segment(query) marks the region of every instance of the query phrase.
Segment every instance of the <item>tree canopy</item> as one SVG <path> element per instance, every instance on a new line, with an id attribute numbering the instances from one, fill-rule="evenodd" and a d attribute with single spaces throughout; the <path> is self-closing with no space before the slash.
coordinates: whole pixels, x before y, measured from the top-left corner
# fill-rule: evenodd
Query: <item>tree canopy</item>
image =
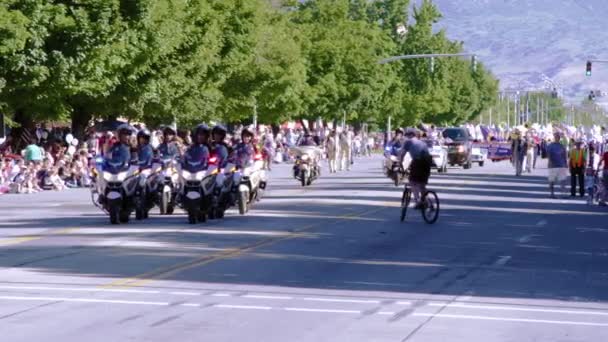
<path id="1" fill-rule="evenodd" d="M 210 120 L 229 122 L 249 121 L 256 109 L 261 123 L 278 123 L 298 118 L 336 120 L 345 117 L 351 122 L 384 122 L 389 115 L 400 125 L 424 122 L 454 124 L 471 120 L 495 103 L 498 82 L 480 62 L 473 71 L 470 61 L 456 58 L 435 59 L 434 71 L 430 71 L 428 58 L 379 64 L 380 60 L 394 55 L 463 52 L 463 43 L 449 40 L 445 32 L 433 29 L 442 15 L 430 0 L 412 8 L 409 0 L 312 0 L 306 1 L 226 0 L 0 0 L 0 109 L 22 125 L 43 120 L 70 120 L 77 130 L 94 118 L 124 117 L 153 124 L 177 122 L 182 126 Z"/>

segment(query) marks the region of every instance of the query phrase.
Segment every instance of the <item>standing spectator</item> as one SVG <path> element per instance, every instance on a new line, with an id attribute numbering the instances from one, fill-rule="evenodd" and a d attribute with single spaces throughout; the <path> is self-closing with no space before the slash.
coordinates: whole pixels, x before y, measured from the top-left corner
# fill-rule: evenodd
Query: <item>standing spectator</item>
<path id="1" fill-rule="evenodd" d="M 586 163 L 586 151 L 582 147 L 582 141 L 577 140 L 574 147 L 570 152 L 569 157 L 570 162 L 571 186 L 571 197 L 576 197 L 576 186 L 578 181 L 580 196 L 583 197 L 585 193 L 584 184 L 584 170 Z"/>
<path id="2" fill-rule="evenodd" d="M 588 203 L 592 204 L 594 200 L 591 195 L 595 196 L 593 188 L 594 188 L 595 184 L 596 177 L 599 169 L 600 160 L 600 156 L 596 152 L 595 145 L 592 143 L 590 143 L 588 148 L 587 161 L 585 171 L 585 187 L 587 190 L 587 194 L 590 195 Z"/>
<path id="3" fill-rule="evenodd" d="M 602 196 L 601 195 L 599 205 L 605 206 L 608 199 L 608 148 L 604 148 L 603 154 L 601 156 L 600 164 L 598 165 L 598 169 L 602 169 L 602 182 L 603 188 L 601 192 Z"/>
<path id="4" fill-rule="evenodd" d="M 526 155 L 525 143 L 522 139 L 521 134 L 517 129 L 512 136 L 512 161 L 516 172 L 516 176 L 521 176 L 523 171 L 524 163 L 524 159 Z"/>
<path id="5" fill-rule="evenodd" d="M 565 191 L 565 181 L 568 175 L 567 162 L 567 153 L 565 148 L 560 141 L 561 137 L 559 133 L 555 133 L 553 142 L 547 146 L 548 168 L 548 179 L 550 188 L 551 198 L 555 198 L 554 187 L 556 183 L 559 183 L 563 194 Z"/>

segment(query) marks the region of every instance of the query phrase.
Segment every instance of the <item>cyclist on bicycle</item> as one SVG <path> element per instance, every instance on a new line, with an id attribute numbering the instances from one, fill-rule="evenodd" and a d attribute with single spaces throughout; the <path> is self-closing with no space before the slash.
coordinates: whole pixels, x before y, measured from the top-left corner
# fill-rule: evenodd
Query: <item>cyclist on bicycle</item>
<path id="1" fill-rule="evenodd" d="M 412 160 L 409 169 L 409 181 L 416 204 L 416 209 L 420 209 L 422 206 L 421 197 L 426 191 L 426 186 L 431 173 L 432 159 L 427 144 L 419 139 L 419 132 L 415 129 L 411 128 L 406 131 L 405 135 L 407 139 L 402 148 L 400 158 L 402 162 L 408 151 Z"/>

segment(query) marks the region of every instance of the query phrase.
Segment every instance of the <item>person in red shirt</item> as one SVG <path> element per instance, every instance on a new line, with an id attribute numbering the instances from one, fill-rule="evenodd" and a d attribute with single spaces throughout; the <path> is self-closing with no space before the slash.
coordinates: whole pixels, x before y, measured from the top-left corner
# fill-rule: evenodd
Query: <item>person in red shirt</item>
<path id="1" fill-rule="evenodd" d="M 608 148 L 606 148 L 603 153 L 601 157 L 601 159 L 598 168 L 603 170 L 602 179 L 602 183 L 604 187 L 603 191 L 602 192 L 603 196 L 601 196 L 600 201 L 600 205 L 605 206 L 606 206 L 606 201 L 608 201 Z"/>

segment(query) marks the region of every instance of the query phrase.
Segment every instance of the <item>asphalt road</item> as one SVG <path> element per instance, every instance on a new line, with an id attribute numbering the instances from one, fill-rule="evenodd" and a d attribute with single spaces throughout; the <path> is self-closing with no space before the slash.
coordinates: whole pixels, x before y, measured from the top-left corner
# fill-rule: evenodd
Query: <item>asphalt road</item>
<path id="1" fill-rule="evenodd" d="M 256 341 L 265 342 L 448 341 L 452 342 L 531 341 L 608 341 L 608 211 L 573 199 L 549 199 L 544 168 L 517 179 L 508 163 L 491 163 L 471 170 L 451 169 L 444 175 L 433 173 L 431 187 L 441 198 L 441 217 L 435 225 L 426 225 L 418 212 L 410 211 L 405 224 L 398 221 L 401 190 L 382 177 L 379 158 L 359 159 L 351 172 L 325 176 L 306 190 L 289 177 L 288 166 L 275 166 L 266 195 L 246 218 L 231 212 L 224 220 L 190 226 L 182 214 L 161 217 L 153 214 L 148 221 L 114 226 L 91 204 L 86 190 L 30 195 L 5 195 L 0 197 L 0 340 L 7 341 Z"/>

